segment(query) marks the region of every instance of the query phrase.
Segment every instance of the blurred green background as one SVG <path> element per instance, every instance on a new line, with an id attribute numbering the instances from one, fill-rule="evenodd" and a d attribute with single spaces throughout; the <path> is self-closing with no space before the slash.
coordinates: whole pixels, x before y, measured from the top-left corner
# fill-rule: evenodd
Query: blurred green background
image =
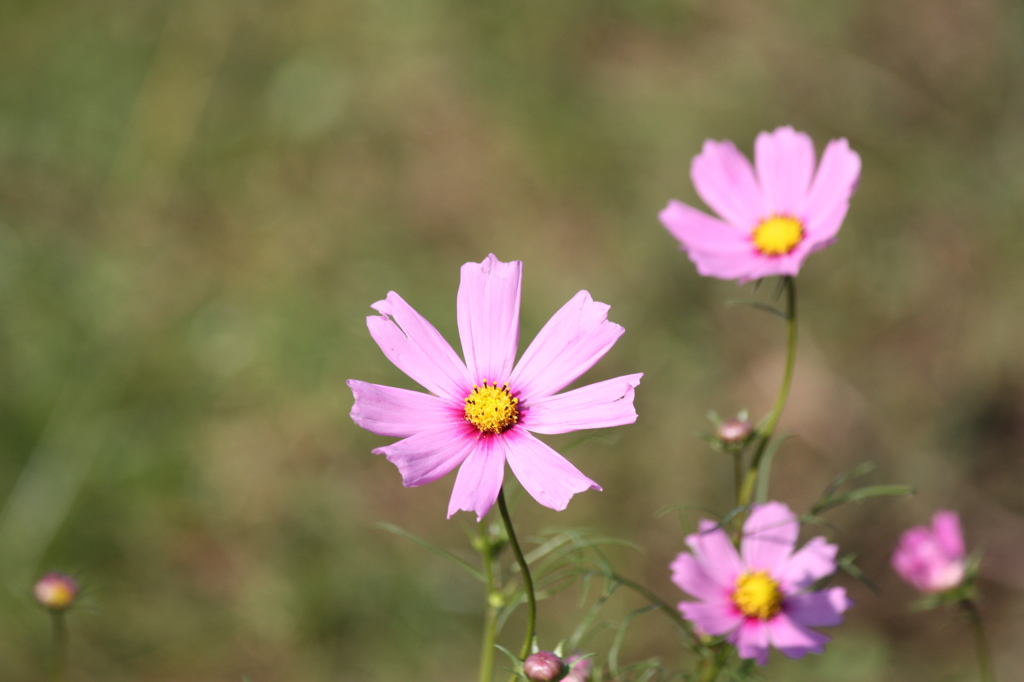
<path id="1" fill-rule="evenodd" d="M 413 387 L 377 348 L 364 327 L 370 304 L 395 289 L 456 343 L 455 302 L 460 264 L 488 255 L 524 261 L 522 347 L 563 302 L 585 287 L 628 332 L 585 381 L 645 371 L 637 396 L 638 423 L 569 450 L 570 459 L 606 489 L 580 495 L 560 514 L 523 499 L 515 520 L 526 537 L 550 526 L 586 526 L 637 542 L 646 553 L 612 553 L 621 570 L 675 603 L 666 565 L 698 517 L 655 516 L 665 505 L 685 503 L 725 512 L 730 506 L 731 465 L 697 438 L 707 410 L 764 412 L 770 405 L 782 367 L 783 325 L 758 311 L 724 305 L 752 288 L 700 278 L 655 217 L 670 197 L 698 204 L 688 167 L 705 138 L 732 139 L 749 155 L 757 132 L 788 123 L 811 134 L 818 145 L 845 136 L 864 159 L 861 183 L 837 245 L 808 259 L 799 279 L 802 337 L 794 391 L 780 428 L 794 434 L 776 460 L 773 495 L 804 512 L 833 476 L 867 458 L 880 464 L 869 480 L 913 483 L 917 497 L 852 506 L 831 514 L 836 537 L 880 587 L 881 596 L 844 577 L 857 604 L 826 655 L 795 664 L 774 653 L 766 679 L 835 681 L 974 680 L 971 640 L 955 613 L 909 614 L 913 594 L 887 568 L 897 533 L 941 507 L 961 509 L 969 545 L 984 548 L 983 607 L 1002 680 L 1019 678 L 1024 661 L 1024 235 L 1024 5 L 1014 0 L 559 0 L 236 0 L 5 0 L 0 15 L 0 680 L 45 679 L 49 619 L 30 599 L 31 581 L 44 570 L 68 570 L 84 584 L 83 604 L 70 615 L 72 680 L 306 681 L 474 680 L 483 590 L 443 560 L 372 525 L 390 521 L 463 554 L 472 516 L 444 517 L 453 478 L 407 491 L 393 466 L 369 451 L 388 441 L 353 426 L 346 378 Z M 629 661 L 659 654 L 671 667 L 682 659 L 668 623 L 653 613 L 636 621 L 622 653 Z M 571 597 L 541 607 L 541 644 L 552 647 L 581 616 Z M 624 595 L 606 607 L 612 619 L 641 603 Z M 522 621 L 513 618 L 502 641 L 517 649 Z"/>

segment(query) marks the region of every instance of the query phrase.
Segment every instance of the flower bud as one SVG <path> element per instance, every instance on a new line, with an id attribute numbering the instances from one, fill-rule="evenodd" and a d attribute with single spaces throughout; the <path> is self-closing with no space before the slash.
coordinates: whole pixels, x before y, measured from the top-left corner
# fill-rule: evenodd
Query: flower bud
<path id="1" fill-rule="evenodd" d="M 726 420 L 719 424 L 716 435 L 724 443 L 730 445 L 743 443 L 749 438 L 752 432 L 752 426 L 747 420 L 736 418 L 732 418 Z"/>
<path id="2" fill-rule="evenodd" d="M 47 609 L 57 612 L 66 610 L 73 604 L 79 594 L 79 586 L 73 578 L 64 574 L 56 573 L 48 573 L 41 578 L 34 584 L 34 593 L 38 602 Z"/>
<path id="3" fill-rule="evenodd" d="M 966 570 L 966 553 L 958 515 L 951 511 L 937 511 L 933 517 L 931 527 L 923 526 L 913 527 L 902 534 L 892 556 L 892 566 L 903 579 L 924 593 L 934 593 L 947 591 L 957 587 L 964 581 Z"/>
<path id="4" fill-rule="evenodd" d="M 553 653 L 541 651 L 530 655 L 525 659 L 523 666 L 524 673 L 531 682 L 557 682 L 563 679 L 567 671 L 565 662 Z"/>

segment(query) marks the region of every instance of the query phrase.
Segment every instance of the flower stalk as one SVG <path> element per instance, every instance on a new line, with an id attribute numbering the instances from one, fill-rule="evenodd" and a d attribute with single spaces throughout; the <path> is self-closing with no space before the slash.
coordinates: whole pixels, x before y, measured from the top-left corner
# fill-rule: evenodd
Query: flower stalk
<path id="1" fill-rule="evenodd" d="M 758 427 L 758 443 L 742 485 L 738 492 L 737 506 L 743 507 L 749 505 L 752 501 L 762 459 L 786 404 L 791 386 L 795 366 L 797 342 L 797 312 L 795 282 L 793 277 L 785 276 L 782 283 L 786 294 L 786 318 L 788 333 L 786 363 L 780 388 L 771 412 L 767 415 Z"/>
<path id="2" fill-rule="evenodd" d="M 65 612 L 61 610 L 51 610 L 51 616 L 53 627 L 53 641 L 51 655 L 51 663 L 50 678 L 51 682 L 64 682 L 66 678 L 67 647 L 68 639 L 65 617 Z"/>
<path id="3" fill-rule="evenodd" d="M 497 631 L 497 621 L 500 608 L 503 602 L 502 594 L 496 587 L 494 560 L 498 546 L 489 533 L 484 523 L 479 522 L 479 534 L 475 543 L 477 549 L 481 556 L 484 571 L 486 591 L 487 607 L 485 614 L 480 667 L 478 678 L 479 682 L 493 682 L 494 655 Z"/>
<path id="4" fill-rule="evenodd" d="M 995 682 L 990 651 L 979 612 L 975 603 L 969 597 L 958 602 L 966 615 L 970 626 L 975 644 L 980 678 L 981 682 Z"/>
<path id="5" fill-rule="evenodd" d="M 497 501 L 509 542 L 521 572 L 528 605 L 528 617 L 526 633 L 519 657 L 524 660 L 529 653 L 534 638 L 536 623 L 536 598 L 532 579 L 528 564 L 520 547 L 515 534 L 505 499 L 503 487 L 499 491 Z"/>

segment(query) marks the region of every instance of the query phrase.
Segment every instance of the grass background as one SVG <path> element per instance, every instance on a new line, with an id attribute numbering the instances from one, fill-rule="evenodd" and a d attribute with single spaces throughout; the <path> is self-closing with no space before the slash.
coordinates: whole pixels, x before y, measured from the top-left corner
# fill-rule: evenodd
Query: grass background
<path id="1" fill-rule="evenodd" d="M 1002 680 L 1020 676 L 1024 572 L 1024 237 L 1024 5 L 1008 0 L 716 0 L 498 0 L 484 4 L 465 0 L 6 0 L 0 10 L 0 680 L 44 679 L 49 623 L 30 598 L 31 581 L 45 569 L 69 570 L 85 584 L 82 607 L 71 614 L 73 680 L 473 680 L 477 663 L 482 590 L 435 556 L 372 526 L 389 521 L 462 552 L 471 516 L 443 519 L 452 479 L 406 491 L 393 467 L 369 451 L 387 441 L 352 425 L 346 378 L 412 387 L 377 349 L 364 327 L 370 304 L 395 289 L 454 342 L 458 267 L 492 253 L 524 262 L 523 345 L 564 301 L 585 287 L 628 332 L 587 381 L 643 370 L 636 423 L 568 453 L 606 491 L 578 496 L 563 514 L 524 500 L 515 512 L 521 534 L 552 526 L 585 526 L 629 539 L 646 550 L 613 556 L 622 570 L 675 602 L 666 566 L 697 517 L 655 516 L 668 503 L 728 509 L 731 466 L 696 438 L 706 411 L 767 410 L 782 368 L 783 328 L 768 315 L 723 304 L 750 291 L 699 276 L 655 218 L 669 197 L 700 205 L 688 178 L 690 160 L 706 138 L 731 139 L 749 154 L 757 132 L 788 123 L 811 134 L 818 145 L 844 135 L 864 160 L 860 187 L 837 245 L 810 258 L 800 276 L 801 344 L 794 391 L 780 428 L 795 434 L 777 458 L 772 494 L 804 511 L 834 475 L 868 458 L 880 464 L 871 480 L 913 483 L 917 497 L 848 507 L 832 515 L 837 538 L 879 585 L 881 597 L 847 579 L 856 606 L 825 656 L 794 664 L 775 654 L 765 679 L 853 681 L 975 679 L 969 636 L 954 614 L 907 614 L 913 594 L 893 577 L 887 559 L 898 532 L 944 506 L 961 510 L 969 544 L 983 549 L 983 607 Z M 622 656 L 681 659 L 668 625 L 655 614 L 637 620 Z M 552 647 L 581 616 L 572 597 L 541 608 L 541 643 Z M 513 618 L 502 641 L 517 648 L 522 622 Z M 607 607 L 612 618 L 639 605 L 625 597 Z"/>

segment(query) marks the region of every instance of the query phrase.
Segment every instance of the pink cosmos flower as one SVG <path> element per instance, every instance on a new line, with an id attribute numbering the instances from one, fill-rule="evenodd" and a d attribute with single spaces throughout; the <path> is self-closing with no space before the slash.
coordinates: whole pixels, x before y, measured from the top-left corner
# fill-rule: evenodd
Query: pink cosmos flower
<path id="1" fill-rule="evenodd" d="M 744 281 L 775 275 L 796 275 L 807 255 L 834 243 L 859 178 L 861 163 L 844 138 L 828 143 L 815 173 L 815 149 L 809 136 L 788 126 L 758 134 L 755 144 L 755 169 L 730 141 L 705 140 L 702 152 L 692 160 L 691 177 L 699 197 L 722 218 L 716 218 L 673 199 L 659 215 L 662 224 L 680 242 L 701 275 Z"/>
<path id="2" fill-rule="evenodd" d="M 727 532 L 714 522 L 702 519 L 698 533 L 686 537 L 692 553 L 680 553 L 671 565 L 673 582 L 700 602 L 681 601 L 679 609 L 703 634 L 726 637 L 736 647 L 741 658 L 754 659 L 761 665 L 767 664 L 769 644 L 791 658 L 802 658 L 807 652 L 821 653 L 829 637 L 809 628 L 839 625 L 842 621 L 842 615 L 851 605 L 844 588 L 836 587 L 814 592 L 808 590 L 813 583 L 835 572 L 837 546 L 815 536 L 794 554 L 799 528 L 798 517 L 783 503 L 771 502 L 754 507 L 744 525 L 741 549 L 738 553 Z"/>
<path id="3" fill-rule="evenodd" d="M 922 592 L 931 593 L 947 591 L 960 585 L 964 580 L 966 568 L 966 555 L 960 522 L 956 512 L 941 510 L 934 514 L 931 527 L 919 526 L 909 529 L 902 534 L 892 556 L 892 566 L 903 579 Z"/>
<path id="4" fill-rule="evenodd" d="M 390 361 L 431 393 L 425 393 L 349 380 L 355 399 L 350 417 L 360 426 L 376 434 L 403 439 L 375 450 L 397 466 L 407 487 L 431 483 L 459 467 L 448 509 L 449 518 L 458 510 L 475 511 L 480 520 L 492 508 L 502 485 L 506 460 L 526 491 L 542 505 L 561 511 L 575 493 L 600 487 L 531 433 L 553 434 L 634 423 L 637 416 L 633 406 L 634 390 L 643 374 L 631 374 L 556 394 L 593 366 L 615 343 L 625 329 L 607 320 L 608 305 L 593 301 L 588 292 L 580 291 L 549 320 L 516 364 L 522 262 L 501 263 L 492 253 L 483 262 L 463 264 L 457 300 L 457 321 L 466 362 L 462 361 L 436 329 L 393 291 L 372 306 L 380 315 L 367 317 L 368 330 Z"/>

